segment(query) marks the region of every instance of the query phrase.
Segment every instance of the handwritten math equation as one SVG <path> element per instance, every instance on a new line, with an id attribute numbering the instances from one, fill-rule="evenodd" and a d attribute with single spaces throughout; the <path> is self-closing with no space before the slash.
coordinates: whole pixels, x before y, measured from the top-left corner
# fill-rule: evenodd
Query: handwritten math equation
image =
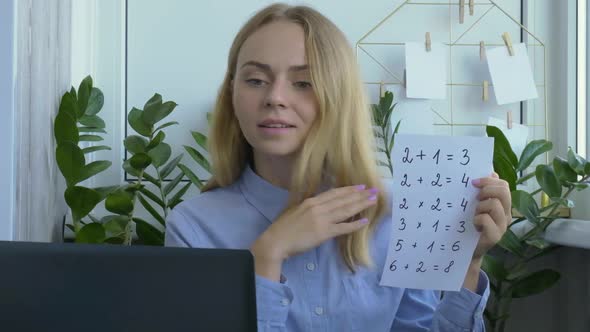
<path id="1" fill-rule="evenodd" d="M 467 266 L 480 236 L 473 227 L 472 221 L 475 213 L 477 189 L 471 185 L 471 180 L 489 175 L 492 167 L 491 158 L 494 144 L 486 137 L 462 137 L 407 135 L 397 135 L 393 152 L 392 225 L 386 264 L 383 271 L 382 284 L 391 286 L 426 289 L 457 290 L 462 286 Z"/>

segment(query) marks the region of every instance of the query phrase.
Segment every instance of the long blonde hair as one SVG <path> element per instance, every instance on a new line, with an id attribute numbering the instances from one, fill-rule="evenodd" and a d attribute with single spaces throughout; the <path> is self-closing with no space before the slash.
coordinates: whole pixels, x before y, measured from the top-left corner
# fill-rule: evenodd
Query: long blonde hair
<path id="1" fill-rule="evenodd" d="M 262 26 L 278 20 L 284 20 L 302 25 L 305 36 L 306 59 L 310 68 L 312 85 L 319 105 L 317 117 L 300 149 L 292 174 L 289 203 L 286 211 L 298 205 L 305 199 L 313 196 L 319 189 L 326 173 L 332 180 L 331 186 L 338 187 L 361 184 L 379 189 L 378 203 L 353 218 L 367 217 L 370 221 L 370 225 L 354 233 L 337 238 L 341 255 L 348 268 L 354 272 L 357 265 L 373 266 L 369 251 L 369 241 L 370 235 L 380 217 L 385 213 L 386 198 L 377 168 L 371 114 L 364 85 L 361 80 L 358 65 L 352 49 L 343 33 L 329 20 L 317 11 L 307 6 L 294 6 L 278 3 L 263 8 L 247 21 L 235 37 L 228 56 L 227 71 L 216 100 L 208 141 L 212 165 L 212 176 L 201 192 L 230 185 L 237 180 L 252 157 L 252 148 L 243 135 L 233 110 L 231 84 L 240 49 L 247 38 Z"/>

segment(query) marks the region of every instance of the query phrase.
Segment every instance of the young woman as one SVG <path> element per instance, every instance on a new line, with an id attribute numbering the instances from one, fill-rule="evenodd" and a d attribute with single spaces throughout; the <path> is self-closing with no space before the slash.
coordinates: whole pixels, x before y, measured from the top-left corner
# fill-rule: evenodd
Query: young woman
<path id="1" fill-rule="evenodd" d="M 259 331 L 484 331 L 482 315 L 488 296 L 488 279 L 480 269 L 483 255 L 502 237 L 510 220 L 510 194 L 507 184 L 495 175 L 474 181 L 474 185 L 481 188 L 474 225 L 481 235 L 461 291 L 445 293 L 441 301 L 439 292 L 378 286 L 385 262 L 392 217 L 389 207 L 391 196 L 387 183 L 378 175 L 368 102 L 353 51 L 341 31 L 325 17 L 309 7 L 275 4 L 262 9 L 245 24 L 236 36 L 229 53 L 227 71 L 216 102 L 209 140 L 214 173 L 201 194 L 178 205 L 169 216 L 166 237 L 166 246 L 251 249 L 255 262 L 258 321 Z"/>

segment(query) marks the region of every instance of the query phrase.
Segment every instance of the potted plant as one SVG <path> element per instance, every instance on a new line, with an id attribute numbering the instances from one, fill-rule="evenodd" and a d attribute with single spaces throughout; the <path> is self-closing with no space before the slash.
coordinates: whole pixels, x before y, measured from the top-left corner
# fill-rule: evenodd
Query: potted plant
<path id="1" fill-rule="evenodd" d="M 56 158 L 59 169 L 66 181 L 67 186 L 64 195 L 72 219 L 70 224 L 63 223 L 74 233 L 76 243 L 106 243 L 131 245 L 134 232 L 137 236 L 136 243 L 150 245 L 164 245 L 165 221 L 169 210 L 179 204 L 193 182 L 199 188 L 203 183 L 187 166 L 180 164 L 182 154 L 170 160 L 172 148 L 165 141 L 164 129 L 179 122 L 167 122 L 157 126 L 163 120 L 178 106 L 172 101 L 163 102 L 160 94 L 156 94 L 147 101 L 142 109 L 134 108 L 129 112 L 127 120 L 129 124 L 138 134 L 129 136 L 124 139 L 124 147 L 133 155 L 123 163 L 124 170 L 137 178 L 123 184 L 96 188 L 88 188 L 81 185 L 82 182 L 106 170 L 112 165 L 111 161 L 102 160 L 86 163 L 86 156 L 101 150 L 111 150 L 107 145 L 92 145 L 103 140 L 102 134 L 106 134 L 105 124 L 98 114 L 104 105 L 104 98 L 101 90 L 93 86 L 92 78 L 88 76 L 81 83 L 77 91 L 73 88 L 62 96 L 58 113 L 54 121 L 54 134 L 56 141 Z M 210 171 L 209 163 L 197 149 L 185 145 L 185 149 L 205 170 Z M 150 222 L 135 216 L 138 202 L 154 219 Z M 97 217 L 90 212 L 103 201 L 106 209 L 111 215 Z M 192 132 L 193 136 L 199 146 L 206 148 L 206 137 L 198 132 Z M 177 167 L 180 171 L 170 182 L 164 181 Z M 186 175 L 190 181 L 185 183 L 179 190 L 175 191 Z M 91 145 L 83 148 L 84 143 Z"/>

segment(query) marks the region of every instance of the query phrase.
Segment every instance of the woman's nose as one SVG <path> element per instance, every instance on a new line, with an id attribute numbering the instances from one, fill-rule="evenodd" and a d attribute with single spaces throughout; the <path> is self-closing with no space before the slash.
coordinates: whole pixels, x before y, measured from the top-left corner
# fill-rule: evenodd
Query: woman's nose
<path id="1" fill-rule="evenodd" d="M 265 102 L 265 106 L 270 107 L 286 107 L 287 101 L 286 103 L 287 94 L 286 87 L 286 83 L 280 80 L 276 80 L 271 84 L 267 94 Z"/>

